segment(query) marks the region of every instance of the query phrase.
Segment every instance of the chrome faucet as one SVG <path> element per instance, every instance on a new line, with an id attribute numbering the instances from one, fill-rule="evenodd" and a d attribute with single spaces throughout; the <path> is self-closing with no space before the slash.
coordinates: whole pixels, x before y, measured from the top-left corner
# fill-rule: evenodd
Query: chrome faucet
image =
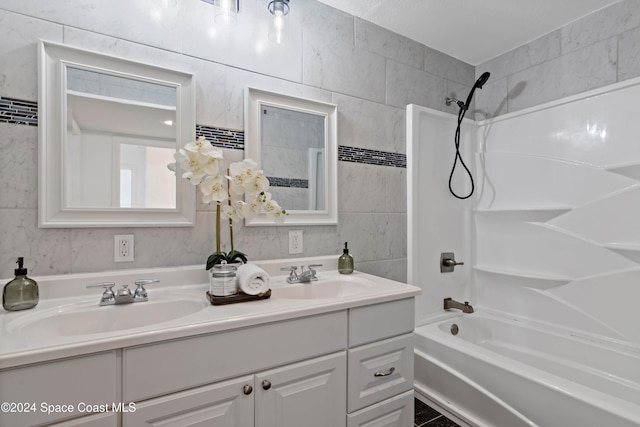
<path id="1" fill-rule="evenodd" d="M 137 287 L 133 294 L 127 285 L 124 285 L 114 293 L 113 288 L 116 284 L 113 282 L 103 282 L 95 284 L 86 285 L 87 288 L 101 287 L 105 289 L 100 300 L 100 306 L 125 304 L 137 302 L 143 302 L 148 300 L 147 290 L 143 286 L 153 283 L 159 282 L 159 279 L 141 279 L 134 282 Z"/>
<path id="2" fill-rule="evenodd" d="M 297 267 L 295 266 L 286 267 L 279 269 L 282 271 L 289 271 L 290 273 L 287 278 L 287 282 L 291 284 L 296 283 L 308 283 L 318 280 L 316 268 L 322 266 L 322 264 L 310 264 L 307 271 L 304 271 L 304 266 L 301 266 L 301 272 L 299 276 L 297 273 Z"/>
<path id="3" fill-rule="evenodd" d="M 464 304 L 454 300 L 450 297 L 444 299 L 444 309 L 458 309 L 462 311 L 464 313 L 473 313 L 474 311 L 473 307 L 466 301 L 465 300 Z"/>

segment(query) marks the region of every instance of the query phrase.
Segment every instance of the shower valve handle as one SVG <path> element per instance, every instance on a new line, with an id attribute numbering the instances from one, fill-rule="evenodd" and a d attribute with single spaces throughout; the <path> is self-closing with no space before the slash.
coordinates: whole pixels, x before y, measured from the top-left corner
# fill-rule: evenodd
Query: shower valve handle
<path id="1" fill-rule="evenodd" d="M 453 253 L 445 252 L 441 253 L 440 264 L 440 269 L 441 273 L 453 272 L 455 267 L 459 265 L 464 265 L 464 262 L 457 262 L 455 259 L 455 254 Z"/>

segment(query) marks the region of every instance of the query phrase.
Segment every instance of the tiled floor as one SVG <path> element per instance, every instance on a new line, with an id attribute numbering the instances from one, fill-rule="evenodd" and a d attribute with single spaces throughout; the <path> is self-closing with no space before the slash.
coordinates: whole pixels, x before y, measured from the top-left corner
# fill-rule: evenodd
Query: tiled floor
<path id="1" fill-rule="evenodd" d="M 415 398 L 415 414 L 414 423 L 415 427 L 460 427 L 456 423 L 450 420 L 435 410 L 419 400 Z"/>

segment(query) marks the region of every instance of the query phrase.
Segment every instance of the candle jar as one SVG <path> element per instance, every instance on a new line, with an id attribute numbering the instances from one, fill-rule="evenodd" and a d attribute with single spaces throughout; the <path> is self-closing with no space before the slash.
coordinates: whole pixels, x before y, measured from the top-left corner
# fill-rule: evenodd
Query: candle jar
<path id="1" fill-rule="evenodd" d="M 209 278 L 210 282 L 209 293 L 214 296 L 228 296 L 237 294 L 238 290 L 236 271 L 236 266 L 228 265 L 225 260 L 221 262 L 223 263 L 214 265 L 209 271 Z"/>

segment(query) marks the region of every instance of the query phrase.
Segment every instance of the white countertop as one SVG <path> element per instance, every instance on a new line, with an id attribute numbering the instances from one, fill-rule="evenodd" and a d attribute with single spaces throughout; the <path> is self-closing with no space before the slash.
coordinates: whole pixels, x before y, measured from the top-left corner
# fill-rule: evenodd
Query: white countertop
<path id="1" fill-rule="evenodd" d="M 342 275 L 337 272 L 337 256 L 255 262 L 270 274 L 272 294 L 270 299 L 219 306 L 209 305 L 205 293 L 209 287 L 207 274 L 202 265 L 175 268 L 127 270 L 99 273 L 33 277 L 38 282 L 40 290 L 40 302 L 35 308 L 17 312 L 0 311 L 0 369 L 65 357 L 73 356 L 185 337 L 222 331 L 356 307 L 411 297 L 419 294 L 421 290 L 414 286 L 355 271 L 350 275 Z M 146 326 L 92 334 L 63 336 L 59 335 L 30 336 L 14 332 L 14 325 L 24 320 L 26 316 L 35 316 L 46 311 L 63 310 L 71 304 L 95 305 L 95 310 L 120 308 L 98 306 L 102 289 L 86 289 L 86 284 L 107 281 L 115 281 L 117 289 L 125 283 L 134 288 L 133 281 L 142 278 L 159 278 L 161 282 L 147 286 L 150 302 L 159 299 L 186 297 L 203 301 L 203 309 L 176 319 Z M 293 286 L 318 286 L 336 280 L 353 283 L 366 281 L 368 285 L 366 292 L 332 298 L 312 299 L 294 299 L 279 297 L 277 290 Z M 324 264 L 318 270 L 319 281 L 305 284 L 289 285 L 279 268 L 291 265 L 304 266 L 315 263 Z"/>

